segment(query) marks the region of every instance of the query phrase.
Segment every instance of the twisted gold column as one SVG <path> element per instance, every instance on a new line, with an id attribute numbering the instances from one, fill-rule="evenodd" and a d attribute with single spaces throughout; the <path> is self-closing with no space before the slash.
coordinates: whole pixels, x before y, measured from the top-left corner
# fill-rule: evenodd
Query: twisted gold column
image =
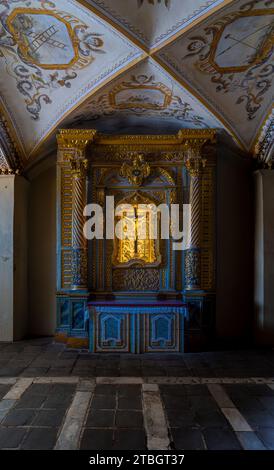
<path id="1" fill-rule="evenodd" d="M 72 289 L 79 290 L 87 290 L 88 286 L 87 261 L 87 241 L 84 235 L 83 230 L 85 219 L 83 214 L 85 206 L 87 203 L 87 172 L 88 160 L 81 158 L 79 159 L 71 159 L 72 179 L 72 285 Z"/>
<path id="2" fill-rule="evenodd" d="M 198 172 L 198 174 L 190 172 L 191 177 L 190 186 L 190 193 L 191 215 L 191 248 L 200 248 L 201 226 L 201 176 Z"/>
<path id="3" fill-rule="evenodd" d="M 190 175 L 190 194 L 191 216 L 191 231 L 190 248 L 186 251 L 185 260 L 185 288 L 188 290 L 197 290 L 201 289 L 201 217 L 202 213 L 201 202 L 201 196 L 202 186 L 201 182 L 202 178 L 202 170 L 205 165 L 206 161 L 201 158 L 200 153 L 196 150 L 197 153 L 186 161 L 186 166 Z"/>

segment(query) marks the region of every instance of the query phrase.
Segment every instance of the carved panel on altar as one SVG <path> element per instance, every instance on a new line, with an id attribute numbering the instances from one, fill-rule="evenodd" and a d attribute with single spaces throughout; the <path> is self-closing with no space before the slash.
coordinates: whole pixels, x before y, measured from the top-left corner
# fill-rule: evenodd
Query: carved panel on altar
<path id="1" fill-rule="evenodd" d="M 213 146 L 215 135 L 213 130 L 199 131 L 184 129 L 175 136 L 106 136 L 98 134 L 93 130 L 62 130 L 58 136 L 58 204 L 57 208 L 58 226 L 57 262 L 58 266 L 57 289 L 57 336 L 71 345 L 89 345 L 90 350 L 96 352 L 182 352 L 193 334 L 203 336 L 210 331 L 214 306 L 215 265 L 214 220 L 214 186 L 215 156 Z M 103 216 L 103 236 L 87 240 L 82 229 L 86 220 L 84 214 L 85 206 L 93 203 L 101 205 Z M 160 207 L 165 206 L 169 212 L 172 204 L 179 204 L 180 228 L 184 234 L 188 233 L 188 243 L 182 243 L 181 248 L 175 249 L 171 234 L 173 223 L 172 219 L 165 227 L 161 224 Z M 107 236 L 106 222 L 110 198 L 113 204 L 113 237 Z M 170 236 L 164 238 L 162 232 L 165 228 Z M 184 221 L 182 216 L 187 209 L 189 215 Z M 152 206 L 154 217 L 146 210 Z"/>
<path id="2" fill-rule="evenodd" d="M 139 303 L 134 304 L 122 302 L 91 302 L 89 308 L 89 314 L 90 318 L 89 327 L 89 332 L 90 350 L 93 352 L 129 352 L 136 353 L 159 352 L 184 352 L 184 323 L 188 308 L 179 302 Z"/>

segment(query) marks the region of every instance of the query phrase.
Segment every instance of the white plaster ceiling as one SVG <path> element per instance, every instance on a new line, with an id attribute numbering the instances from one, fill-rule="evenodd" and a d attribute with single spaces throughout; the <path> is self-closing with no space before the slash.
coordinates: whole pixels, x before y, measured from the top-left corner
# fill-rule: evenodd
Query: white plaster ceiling
<path id="1" fill-rule="evenodd" d="M 221 1 L 211 0 L 119 0 L 87 0 L 87 3 L 95 7 L 118 25 L 125 29 L 145 46 L 149 48 L 155 47 L 179 31 L 184 27 L 191 24 L 193 20 L 198 18 L 203 14 L 211 10 L 212 7 L 222 3 Z"/>
<path id="2" fill-rule="evenodd" d="M 273 84 L 274 62 L 273 58 L 274 36 L 274 1 L 252 1 L 240 0 L 231 4 L 219 13 L 211 16 L 205 21 L 192 29 L 162 50 L 158 52 L 158 57 L 182 80 L 192 88 L 203 102 L 221 116 L 233 131 L 245 148 L 250 148 L 256 136 L 258 129 L 273 107 Z"/>
<path id="3" fill-rule="evenodd" d="M 216 127 L 226 130 L 245 150 L 250 150 L 256 143 L 273 105 L 273 36 L 274 0 L 217 0 L 54 0 L 0 0 L 0 110 L 9 125 L 10 133 L 20 148 L 26 163 L 32 161 L 52 140 L 58 127 L 92 127 L 104 132 L 169 133 L 185 127 L 198 128 Z"/>
<path id="4" fill-rule="evenodd" d="M 84 103 L 80 109 L 74 111 L 64 122 L 64 126 L 77 127 L 87 125 L 108 133 L 121 132 L 128 132 L 133 128 L 137 129 L 139 133 L 149 133 L 156 134 L 160 132 L 176 133 L 180 128 L 221 128 L 221 123 L 209 112 L 183 87 L 176 83 L 164 69 L 150 58 L 148 58 L 120 76 L 104 87 Z"/>

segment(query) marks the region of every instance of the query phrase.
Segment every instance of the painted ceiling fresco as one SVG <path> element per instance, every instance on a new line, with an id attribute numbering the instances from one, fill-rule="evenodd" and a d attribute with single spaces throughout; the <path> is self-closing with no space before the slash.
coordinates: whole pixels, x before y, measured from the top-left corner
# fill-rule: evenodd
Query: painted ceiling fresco
<path id="1" fill-rule="evenodd" d="M 0 114 L 27 166 L 53 141 L 57 127 L 92 127 L 104 132 L 161 133 L 175 132 L 181 128 L 221 128 L 227 131 L 241 147 L 248 151 L 255 148 L 262 132 L 268 132 L 273 99 L 274 0 L 77 0 L 0 0 Z"/>
<path id="2" fill-rule="evenodd" d="M 274 62 L 273 58 L 274 36 L 274 2 L 269 0 L 259 1 L 251 1 L 241 0 L 226 8 L 186 34 L 163 50 L 159 52 L 159 57 L 182 79 L 195 89 L 203 101 L 209 104 L 216 112 L 220 113 L 246 147 L 250 147 L 256 135 L 257 130 L 273 106 L 273 84 Z"/>
<path id="3" fill-rule="evenodd" d="M 80 110 L 73 112 L 64 124 L 73 127 L 84 126 L 88 125 L 109 133 L 117 132 L 117 122 L 122 132 L 126 132 L 135 127 L 139 133 L 176 132 L 182 128 L 218 128 L 223 125 L 209 112 L 189 93 L 182 87 L 175 83 L 173 79 L 156 63 L 152 59 L 148 59 L 113 81 L 90 99 L 86 103 Z"/>
<path id="4" fill-rule="evenodd" d="M 220 3 L 220 1 L 208 0 L 117 0 L 87 0 L 87 3 L 97 8 L 122 27 L 129 31 L 135 38 L 148 48 L 152 48 L 168 38 L 179 30 L 192 22 L 192 21 L 208 11 L 214 6 Z"/>
<path id="5" fill-rule="evenodd" d="M 56 122 L 91 90 L 103 82 L 114 73 L 142 54 L 133 44 L 106 23 L 92 14 L 85 8 L 69 0 L 54 2 L 44 0 L 36 1 L 0 0 L 0 65 L 1 69 L 0 86 L 1 98 L 14 123 L 19 138 L 24 141 L 26 154 L 30 153 Z"/>

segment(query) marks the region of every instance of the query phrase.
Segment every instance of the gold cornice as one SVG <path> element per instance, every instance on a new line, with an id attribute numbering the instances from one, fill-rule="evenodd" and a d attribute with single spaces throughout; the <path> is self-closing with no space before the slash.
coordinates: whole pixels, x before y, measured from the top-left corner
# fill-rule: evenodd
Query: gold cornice
<path id="1" fill-rule="evenodd" d="M 195 145 L 198 146 L 202 146 L 205 142 L 209 141 L 212 143 L 216 143 L 216 129 L 182 129 L 178 131 L 177 137 L 178 139 L 185 142 L 186 140 L 190 139 L 195 141 Z"/>
<path id="2" fill-rule="evenodd" d="M 88 130 L 84 129 L 85 130 L 79 129 L 61 129 L 57 135 L 57 141 L 59 149 L 75 149 L 84 150 L 89 143 L 94 141 L 97 131 L 93 129 Z"/>
<path id="3" fill-rule="evenodd" d="M 207 142 L 216 143 L 216 129 L 182 129 L 175 135 L 111 135 L 99 133 L 94 129 L 61 129 L 57 135 L 57 140 L 59 149 L 74 149 L 72 148 L 84 149 L 88 144 L 92 142 L 96 145 L 115 146 L 127 145 L 128 146 L 144 145 L 151 146 L 190 145 L 201 146 Z"/>
<path id="4" fill-rule="evenodd" d="M 94 143 L 97 145 L 126 145 L 130 146 L 141 145 L 158 145 L 162 146 L 179 145 L 183 144 L 187 141 L 200 140 L 204 143 L 207 141 L 214 142 L 216 138 L 216 130 L 212 129 L 207 129 L 203 130 L 197 129 L 181 129 L 177 135 L 115 135 L 97 134 Z"/>

